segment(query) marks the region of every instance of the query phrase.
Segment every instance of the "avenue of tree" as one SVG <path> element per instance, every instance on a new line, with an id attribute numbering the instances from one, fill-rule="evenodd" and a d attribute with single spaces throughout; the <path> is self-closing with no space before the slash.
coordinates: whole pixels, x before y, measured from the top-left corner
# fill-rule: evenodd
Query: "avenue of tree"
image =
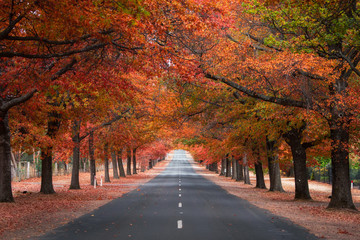
<path id="1" fill-rule="evenodd" d="M 151 167 L 154 160 L 163 158 L 170 149 L 177 146 L 188 148 L 197 160 L 204 161 L 210 169 L 235 179 L 249 184 L 249 169 L 254 169 L 256 176 L 256 187 L 265 189 L 264 172 L 268 171 L 270 178 L 269 191 L 283 191 L 280 171 L 293 171 L 295 180 L 295 199 L 311 200 L 308 184 L 307 167 L 319 165 L 318 158 L 331 158 L 332 174 L 332 193 L 329 208 L 356 209 L 351 195 L 349 166 L 357 160 L 359 143 L 359 119 L 360 5 L 359 1 L 321 0 L 243 0 L 233 1 L 189 0 L 161 1 L 152 0 L 134 1 L 67 1 L 3 0 L 0 11 L 0 202 L 12 202 L 11 173 L 14 152 L 41 153 L 41 192 L 48 195 L 55 192 L 52 183 L 52 166 L 54 161 L 73 163 L 70 189 L 80 189 L 79 172 L 83 156 L 90 160 L 90 180 L 94 183 L 97 162 L 105 164 L 105 181 L 109 181 L 109 162 L 113 165 L 113 174 L 115 178 L 137 173 L 137 167 Z M 127 170 L 123 165 L 123 157 L 127 162 Z"/>

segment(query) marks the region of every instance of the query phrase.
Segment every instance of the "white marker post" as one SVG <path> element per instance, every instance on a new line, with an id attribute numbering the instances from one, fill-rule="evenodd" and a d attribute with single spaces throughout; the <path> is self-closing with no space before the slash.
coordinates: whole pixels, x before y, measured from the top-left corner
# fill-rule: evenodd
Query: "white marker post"
<path id="1" fill-rule="evenodd" d="M 96 174 L 94 177 L 94 189 L 96 189 L 97 182 L 96 178 Z"/>
<path id="2" fill-rule="evenodd" d="M 351 184 L 351 188 L 352 190 L 354 186 L 353 181 L 352 179 Z"/>
<path id="3" fill-rule="evenodd" d="M 102 178 L 103 176 L 101 174 L 100 181 L 100 186 L 103 186 L 103 182 Z"/>

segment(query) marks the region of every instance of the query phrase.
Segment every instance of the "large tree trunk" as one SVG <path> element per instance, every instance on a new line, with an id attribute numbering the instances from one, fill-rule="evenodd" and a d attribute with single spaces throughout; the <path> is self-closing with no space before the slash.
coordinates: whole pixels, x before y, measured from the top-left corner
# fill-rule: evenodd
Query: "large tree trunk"
<path id="1" fill-rule="evenodd" d="M 116 157 L 116 153 L 111 147 L 111 154 L 113 169 L 113 178 L 115 179 L 119 179 L 118 168 L 118 166 Z"/>
<path id="2" fill-rule="evenodd" d="M 11 96 L 5 96 L 1 95 L 0 98 L 0 202 L 13 202 L 14 200 L 12 193 L 11 180 L 11 136 L 9 126 L 9 120 L 8 111 L 13 107 L 25 102 L 31 98 L 36 91 L 35 89 L 19 97 L 10 99 L 8 102 L 3 99 Z M 4 93 L 4 89 L 0 89 L 0 93 Z"/>
<path id="3" fill-rule="evenodd" d="M 242 181 L 244 180 L 243 169 L 243 165 L 239 163 L 241 162 L 239 160 L 235 160 L 236 168 L 237 169 L 236 174 L 236 181 Z"/>
<path id="4" fill-rule="evenodd" d="M 89 150 L 90 168 L 90 177 L 91 185 L 94 185 L 96 174 L 96 166 L 94 154 L 94 133 L 92 132 L 90 132 L 88 141 L 89 145 Z"/>
<path id="5" fill-rule="evenodd" d="M 244 182 L 245 184 L 249 184 L 250 186 L 251 182 L 250 181 L 249 170 L 247 156 L 247 154 L 245 153 L 243 158 L 244 174 Z"/>
<path id="6" fill-rule="evenodd" d="M 282 189 L 280 170 L 279 164 L 276 153 L 275 148 L 276 141 L 266 139 L 267 153 L 268 163 L 270 182 L 270 187 L 269 191 L 275 191 L 284 192 L 283 187 Z"/>
<path id="7" fill-rule="evenodd" d="M 119 173 L 120 177 L 126 177 L 124 168 L 122 158 L 122 151 L 121 149 L 118 153 L 118 161 Z"/>
<path id="8" fill-rule="evenodd" d="M 76 120 L 73 123 L 73 135 L 72 140 L 74 144 L 73 151 L 73 159 L 72 163 L 73 163 L 72 169 L 72 173 L 71 180 L 70 189 L 80 189 L 79 175 L 80 167 L 80 121 Z"/>
<path id="9" fill-rule="evenodd" d="M 127 173 L 126 171 L 127 175 L 131 175 L 131 149 L 129 146 L 127 149 Z"/>
<path id="10" fill-rule="evenodd" d="M 262 164 L 263 163 L 259 160 L 255 162 L 255 166 L 256 180 L 256 188 L 265 189 L 266 189 L 266 187 L 264 177 Z"/>
<path id="11" fill-rule="evenodd" d="M 42 171 L 41 178 L 41 188 L 40 192 L 46 194 L 51 194 L 55 193 L 53 186 L 52 179 L 52 159 L 53 159 L 52 155 L 53 147 L 51 146 L 47 146 L 45 147 L 41 147 L 41 156 L 42 166 L 41 173 Z"/>
<path id="12" fill-rule="evenodd" d="M 222 176 L 225 176 L 225 170 L 226 166 L 224 157 L 221 161 L 221 165 L 220 174 L 218 175 Z"/>
<path id="13" fill-rule="evenodd" d="M 311 198 L 309 190 L 307 175 L 306 158 L 306 149 L 302 143 L 302 133 L 305 129 L 305 125 L 299 128 L 291 128 L 287 133 L 283 134 L 284 139 L 291 148 L 293 159 L 294 168 L 295 182 L 295 199 L 310 200 Z"/>
<path id="14" fill-rule="evenodd" d="M 332 193 L 331 200 L 327 208 L 341 208 L 356 209 L 352 199 L 351 188 L 350 176 L 349 171 L 349 123 L 344 121 L 342 118 L 346 114 L 340 110 L 334 109 L 333 108 L 332 117 L 329 121 L 330 128 L 331 132 L 331 141 L 332 179 Z"/>
<path id="15" fill-rule="evenodd" d="M 137 171 L 136 164 L 137 166 L 136 161 L 136 150 L 138 149 L 134 148 L 133 151 L 133 174 L 137 174 Z"/>
<path id="16" fill-rule="evenodd" d="M 109 150 L 108 148 L 108 144 L 106 143 L 104 147 L 104 157 L 105 173 L 105 182 L 110 182 L 109 169 L 109 158 L 108 154 Z"/>
<path id="17" fill-rule="evenodd" d="M 261 159 L 260 154 L 260 149 L 261 148 L 257 147 L 253 149 L 254 154 L 257 159 L 255 162 L 255 166 L 256 182 L 256 188 L 265 189 L 266 189 L 266 187 L 264 177 L 263 168 Z"/>
<path id="18" fill-rule="evenodd" d="M 236 168 L 235 160 L 233 157 L 231 162 L 232 166 L 232 170 L 231 179 L 236 179 L 236 173 L 237 169 Z"/>
<path id="19" fill-rule="evenodd" d="M 41 173 L 42 171 L 41 178 L 41 188 L 40 192 L 46 194 L 51 194 L 55 193 L 53 186 L 52 175 L 52 171 L 53 151 L 53 146 L 49 145 L 41 147 L 41 154 L 42 166 Z M 54 139 L 60 127 L 61 116 L 57 111 L 53 111 L 49 113 L 48 120 L 48 126 L 47 133 L 46 135 L 51 138 L 49 139 Z"/>
<path id="20" fill-rule="evenodd" d="M 10 135 L 10 131 L 8 123 L 8 111 L 0 111 L 0 202 L 15 202 L 12 194 L 11 177 L 11 154 Z"/>

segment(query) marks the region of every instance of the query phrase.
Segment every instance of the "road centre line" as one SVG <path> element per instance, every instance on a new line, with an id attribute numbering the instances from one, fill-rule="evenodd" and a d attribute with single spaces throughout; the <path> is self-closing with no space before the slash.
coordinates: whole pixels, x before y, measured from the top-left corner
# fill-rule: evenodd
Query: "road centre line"
<path id="1" fill-rule="evenodd" d="M 177 223 L 177 227 L 178 229 L 182 229 L 183 227 L 183 225 L 182 220 L 178 220 Z"/>

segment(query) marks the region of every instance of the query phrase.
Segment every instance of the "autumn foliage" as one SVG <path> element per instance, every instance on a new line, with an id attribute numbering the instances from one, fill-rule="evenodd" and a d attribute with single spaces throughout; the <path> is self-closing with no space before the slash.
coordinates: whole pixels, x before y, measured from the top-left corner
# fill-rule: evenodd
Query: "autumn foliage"
<path id="1" fill-rule="evenodd" d="M 331 158 L 334 179 L 330 208 L 354 208 L 350 189 L 349 166 L 353 160 L 348 156 L 357 156 L 359 139 L 358 118 L 359 64 L 360 58 L 358 22 L 359 6 L 358 1 L 213 1 L 207 0 L 165 1 L 146 0 L 140 1 L 1 1 L 0 18 L 0 202 L 13 202 L 11 182 L 11 165 L 16 165 L 13 152 L 40 153 L 42 173 L 41 192 L 47 194 L 55 192 L 52 182 L 52 163 L 57 162 L 73 163 L 71 189 L 80 189 L 79 170 L 84 158 L 90 161 L 90 177 L 93 184 L 97 165 L 125 159 L 134 163 L 133 171 L 146 168 L 149 161 L 163 158 L 173 147 L 188 148 L 196 159 L 211 164 L 224 160 L 239 164 L 240 167 L 256 169 L 260 181 L 264 170 L 270 169 L 271 189 L 278 183 L 280 171 L 294 170 L 295 178 L 303 184 L 296 185 L 295 198 L 311 200 L 307 184 L 306 168 L 317 165 L 319 157 Z"/>

